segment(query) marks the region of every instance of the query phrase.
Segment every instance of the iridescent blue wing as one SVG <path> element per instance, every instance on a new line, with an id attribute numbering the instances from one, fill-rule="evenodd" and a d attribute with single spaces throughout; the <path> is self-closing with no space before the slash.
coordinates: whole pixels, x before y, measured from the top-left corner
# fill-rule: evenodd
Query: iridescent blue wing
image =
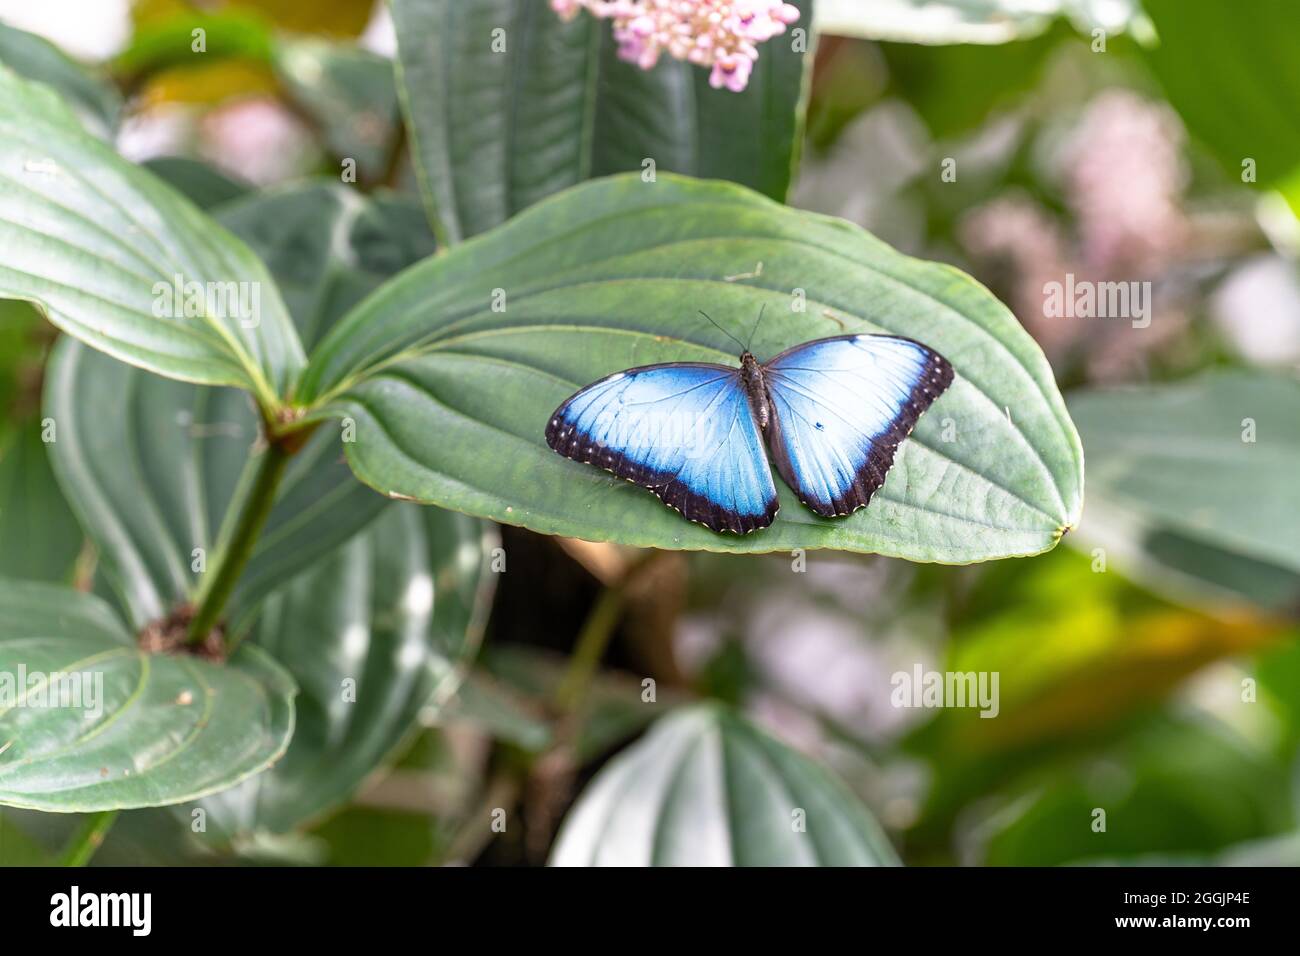
<path id="1" fill-rule="evenodd" d="M 571 396 L 551 416 L 546 431 L 547 445 L 565 457 L 598 466 L 648 489 L 687 518 L 717 531 L 745 533 L 770 525 L 778 509 L 777 495 L 759 428 L 750 409 L 738 369 L 699 363 L 675 363 L 634 368 L 602 379 Z"/>
<path id="2" fill-rule="evenodd" d="M 920 343 L 901 337 L 860 334 L 828 338 L 795 346 L 765 364 L 764 373 L 772 415 L 768 437 L 776 469 L 807 506 L 824 517 L 846 515 L 866 505 L 885 480 L 899 446 L 925 410 L 953 381 L 953 368 L 942 356 Z"/>

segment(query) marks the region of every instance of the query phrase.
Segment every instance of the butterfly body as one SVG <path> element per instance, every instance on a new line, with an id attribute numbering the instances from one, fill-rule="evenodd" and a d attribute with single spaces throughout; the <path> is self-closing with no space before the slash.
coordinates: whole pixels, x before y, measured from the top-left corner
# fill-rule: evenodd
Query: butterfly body
<path id="1" fill-rule="evenodd" d="M 762 366 L 747 349 L 740 357 L 741 363 L 740 373 L 752 413 L 759 425 L 761 431 L 766 432 L 771 420 L 771 405 L 764 378 Z"/>
<path id="2" fill-rule="evenodd" d="M 918 342 L 901 337 L 859 334 L 822 339 L 798 345 L 761 364 L 747 349 L 740 355 L 740 368 L 706 363 L 672 363 L 628 369 L 595 382 L 571 396 L 552 415 L 545 430 L 548 446 L 565 457 L 599 466 L 656 494 L 664 503 L 717 532 L 748 533 L 769 526 L 780 508 L 766 450 L 780 475 L 807 507 L 823 517 L 844 516 L 866 505 L 884 481 L 898 446 L 932 402 L 952 383 L 953 369 L 942 356 Z"/>

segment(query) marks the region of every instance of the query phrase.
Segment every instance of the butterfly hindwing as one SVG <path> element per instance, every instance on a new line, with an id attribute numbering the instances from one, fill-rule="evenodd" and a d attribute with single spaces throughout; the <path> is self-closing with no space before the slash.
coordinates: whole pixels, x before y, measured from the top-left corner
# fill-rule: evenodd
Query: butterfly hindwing
<path id="1" fill-rule="evenodd" d="M 547 422 L 546 439 L 550 448 L 571 459 L 600 466 L 647 489 L 688 518 L 717 531 L 744 533 L 770 526 L 779 505 L 759 426 L 755 421 L 737 369 L 703 363 L 674 363 L 637 368 L 611 375 L 579 391 L 560 406 Z"/>
<path id="2" fill-rule="evenodd" d="M 798 345 L 775 357 L 763 367 L 773 419 L 768 429 L 769 444 L 779 473 L 807 506 L 823 517 L 845 515 L 866 505 L 885 480 L 899 446 L 921 415 L 953 381 L 953 368 L 942 356 L 918 342 L 902 337 L 860 334 L 824 339 Z"/>

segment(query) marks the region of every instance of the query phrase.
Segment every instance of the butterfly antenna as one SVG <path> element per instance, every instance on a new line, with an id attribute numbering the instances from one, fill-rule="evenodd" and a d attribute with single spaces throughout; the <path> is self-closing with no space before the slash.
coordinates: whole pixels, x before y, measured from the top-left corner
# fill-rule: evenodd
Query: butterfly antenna
<path id="1" fill-rule="evenodd" d="M 751 330 L 749 337 L 749 343 L 744 347 L 748 352 L 754 336 L 761 322 L 765 308 L 765 304 L 760 307 L 760 312 Z"/>
<path id="2" fill-rule="evenodd" d="M 701 310 L 696 310 L 712 324 L 726 335 L 739 346 L 744 350 L 748 351 L 748 347 L 714 320 L 706 313 Z"/>

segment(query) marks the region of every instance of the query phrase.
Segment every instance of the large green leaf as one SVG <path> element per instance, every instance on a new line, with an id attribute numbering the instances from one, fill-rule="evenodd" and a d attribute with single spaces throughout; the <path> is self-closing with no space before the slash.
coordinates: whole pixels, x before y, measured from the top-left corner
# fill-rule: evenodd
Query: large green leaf
<path id="1" fill-rule="evenodd" d="M 1183 384 L 1073 393 L 1069 405 L 1083 436 L 1090 460 L 1090 508 L 1081 530 L 1082 541 L 1111 550 L 1122 569 L 1177 589 L 1180 597 L 1220 598 L 1238 595 L 1267 606 L 1293 609 L 1300 598 L 1300 401 L 1300 381 L 1256 371 L 1227 371 L 1207 374 Z"/>
<path id="2" fill-rule="evenodd" d="M 68 108 L 47 88 L 26 81 L 0 67 L 0 177 L 7 183 L 0 195 L 0 296 L 34 301 L 62 330 L 124 361 L 170 377 L 207 384 L 231 385 L 251 391 L 265 411 L 273 412 L 289 392 L 305 358 L 273 279 L 255 255 L 242 243 L 147 171 L 127 162 L 83 130 Z M 194 301 L 198 315 L 183 317 L 186 296 L 166 295 L 177 279 L 224 292 L 244 291 L 249 310 Z"/>
<path id="3" fill-rule="evenodd" d="M 793 49 L 790 31 L 762 45 L 747 89 L 740 93 L 709 88 L 707 70 L 664 56 L 652 71 L 643 71 L 618 58 L 609 23 L 584 14 L 565 24 L 546 4 L 529 0 L 484 0 L 471 4 L 442 0 L 391 0 L 399 50 L 399 85 L 423 191 L 437 232 L 444 242 L 455 242 L 494 227 L 540 199 L 590 177 L 641 169 L 651 159 L 659 170 L 737 181 L 781 200 L 789 184 L 801 126 L 803 73 L 811 64 L 811 41 L 806 54 Z M 810 0 L 799 0 L 803 15 L 796 25 L 807 32 Z M 493 51 L 493 33 L 504 29 L 505 52 Z"/>
<path id="4" fill-rule="evenodd" d="M 0 804 L 58 812 L 78 812 L 163 805 L 188 800 L 228 787 L 270 765 L 284 750 L 294 729 L 293 679 L 261 650 L 247 644 L 222 666 L 190 656 L 147 655 L 136 648 L 133 639 L 110 608 L 94 596 L 51 585 L 0 581 L 0 675 L 26 685 L 0 702 Z M 56 675 L 79 675 L 78 695 L 57 702 L 82 706 L 54 706 L 46 691 Z"/>
<path id="5" fill-rule="evenodd" d="M 489 524 L 434 508 L 395 503 L 373 525 L 268 598 L 257 623 L 253 639 L 293 673 L 300 687 L 295 735 L 286 755 L 276 766 L 241 786 L 207 799 L 207 835 L 227 838 L 257 830 L 288 831 L 346 799 L 407 736 L 423 709 L 440 707 L 459 683 L 465 661 L 477 649 L 496 577 L 487 570 L 498 535 Z"/>
<path id="6" fill-rule="evenodd" d="M 718 706 L 706 705 L 682 710 L 659 721 L 643 739 L 605 765 L 581 796 L 562 826 L 549 863 L 561 866 L 788 866 L 807 865 L 850 866 L 896 865 L 897 859 L 886 837 L 858 799 L 829 771 Z"/>
<path id="7" fill-rule="evenodd" d="M 102 566 L 137 628 L 197 591 L 194 549 L 203 548 L 206 567 L 213 568 L 222 544 L 222 523 L 256 465 L 257 418 L 249 400 L 237 390 L 201 388 L 144 373 L 66 340 L 56 349 L 47 376 L 46 413 L 56 422 L 58 440 L 52 447 L 59 478 L 100 551 Z M 429 253 L 433 241 L 416 207 L 393 198 L 365 199 L 339 185 L 310 183 L 233 202 L 218 211 L 219 219 L 252 245 L 273 271 L 293 311 L 301 338 L 308 345 L 385 276 Z M 260 598 L 364 527 L 383 508 L 384 500 L 356 481 L 339 457 L 339 430 L 331 425 L 312 437 L 291 463 L 271 517 L 233 599 L 237 618 L 252 609 Z"/>
<path id="8" fill-rule="evenodd" d="M 356 422 L 356 441 L 345 447 L 354 471 L 376 489 L 548 533 L 666 548 L 754 551 L 831 547 L 943 562 L 967 562 L 1047 550 L 1078 520 L 1082 491 L 1082 451 L 1042 353 L 1004 306 L 979 285 L 950 267 L 909 259 L 845 222 L 788 209 L 740 187 L 665 176 L 653 184 L 622 175 L 576 187 L 521 214 L 505 226 L 411 268 L 363 302 L 320 343 L 304 376 L 303 395 Z M 550 412 L 575 389 L 620 369 L 661 361 L 735 361 L 735 346 L 695 312 L 700 308 L 740 330 L 766 305 L 768 318 L 753 344 L 761 359 L 802 341 L 848 331 L 888 331 L 921 339 L 950 358 L 958 379 L 921 421 L 871 506 L 843 520 L 820 519 L 781 486 L 781 511 L 772 527 L 747 537 L 722 536 L 685 521 L 647 493 L 592 467 L 562 459 L 547 448 L 542 437 Z M 806 312 L 792 312 L 796 288 L 807 294 Z M 506 310 L 493 312 L 494 288 L 505 291 Z"/>
<path id="9" fill-rule="evenodd" d="M 1246 7 L 1209 0 L 1144 0 L 1143 5 L 1158 32 L 1159 41 L 1143 51 L 1169 100 L 1192 133 L 1205 144 L 1233 178 L 1242 177 L 1244 160 L 1254 160 L 1255 181 L 1266 186 L 1279 185 L 1300 171 L 1300 131 L 1294 119 L 1295 104 L 1300 96 L 1300 63 L 1295 54 L 1300 41 L 1300 21 L 1290 0 L 1258 0 Z"/>
<path id="10" fill-rule="evenodd" d="M 102 139 L 111 139 L 116 129 L 122 105 L 120 95 L 106 79 L 94 75 L 44 38 L 0 22 L 0 62 L 22 76 L 50 85 L 62 95 L 90 131 Z"/>

